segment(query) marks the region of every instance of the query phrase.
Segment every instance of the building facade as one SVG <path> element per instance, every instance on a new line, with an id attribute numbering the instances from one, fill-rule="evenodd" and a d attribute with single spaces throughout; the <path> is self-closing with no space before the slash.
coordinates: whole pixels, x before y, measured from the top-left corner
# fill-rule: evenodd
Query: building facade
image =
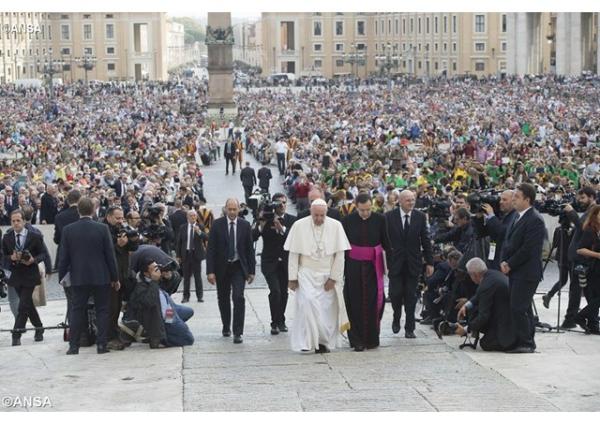
<path id="1" fill-rule="evenodd" d="M 298 75 L 321 75 L 327 77 L 350 75 L 363 77 L 378 72 L 424 76 L 473 74 L 479 76 L 503 73 L 506 69 L 507 37 L 507 13 L 367 13 L 353 12 L 349 13 L 263 13 L 261 21 L 262 29 L 262 66 L 264 75 L 276 72 L 289 72 Z"/>
<path id="2" fill-rule="evenodd" d="M 233 47 L 233 61 L 240 61 L 251 66 L 262 66 L 261 60 L 262 54 L 260 46 L 260 41 L 259 37 L 260 33 L 260 26 L 255 22 L 241 22 L 233 25 L 234 44 Z"/>
<path id="3" fill-rule="evenodd" d="M 53 69 L 54 78 L 61 78 L 66 82 L 81 80 L 165 80 L 167 76 L 167 22 L 165 13 L 120 13 L 24 12 L 2 12 L 0 16 L 0 23 L 3 29 L 0 41 L 0 81 L 5 82 L 42 77 L 45 70 Z"/>

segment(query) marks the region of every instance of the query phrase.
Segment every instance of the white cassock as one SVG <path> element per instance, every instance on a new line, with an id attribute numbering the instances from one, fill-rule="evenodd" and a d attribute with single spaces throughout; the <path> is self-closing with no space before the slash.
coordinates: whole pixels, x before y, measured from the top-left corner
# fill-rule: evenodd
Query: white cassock
<path id="1" fill-rule="evenodd" d="M 289 280 L 297 280 L 299 285 L 295 293 L 295 315 L 290 332 L 291 348 L 296 351 L 317 349 L 320 343 L 331 349 L 342 346 L 341 334 L 350 328 L 342 293 L 344 265 L 344 251 L 351 248 L 340 221 L 327 217 L 321 226 L 314 226 L 312 217 L 308 216 L 295 222 L 292 227 L 283 248 L 290 252 L 288 266 Z M 328 278 L 336 281 L 335 290 L 325 291 L 324 286 Z"/>

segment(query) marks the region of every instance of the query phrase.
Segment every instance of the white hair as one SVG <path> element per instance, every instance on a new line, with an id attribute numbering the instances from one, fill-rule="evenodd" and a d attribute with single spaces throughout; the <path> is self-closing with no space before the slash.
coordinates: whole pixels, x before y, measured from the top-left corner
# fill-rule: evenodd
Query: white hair
<path id="1" fill-rule="evenodd" d="M 405 198 L 406 196 L 413 195 L 414 197 L 414 193 L 410 190 L 408 189 L 405 189 L 401 191 L 398 196 L 399 196 L 399 199 Z"/>
<path id="2" fill-rule="evenodd" d="M 466 262 L 466 266 L 467 272 L 470 273 L 476 274 L 485 273 L 488 269 L 486 264 L 481 258 L 475 257 Z"/>

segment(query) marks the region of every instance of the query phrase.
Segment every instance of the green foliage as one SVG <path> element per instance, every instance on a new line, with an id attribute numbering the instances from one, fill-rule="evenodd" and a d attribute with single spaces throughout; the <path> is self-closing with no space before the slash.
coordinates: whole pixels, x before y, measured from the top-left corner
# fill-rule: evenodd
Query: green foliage
<path id="1" fill-rule="evenodd" d="M 205 38 L 205 28 L 200 22 L 193 18 L 187 17 L 173 17 L 172 19 L 173 21 L 184 25 L 184 40 L 185 44 L 192 44 L 195 42 L 204 42 Z"/>

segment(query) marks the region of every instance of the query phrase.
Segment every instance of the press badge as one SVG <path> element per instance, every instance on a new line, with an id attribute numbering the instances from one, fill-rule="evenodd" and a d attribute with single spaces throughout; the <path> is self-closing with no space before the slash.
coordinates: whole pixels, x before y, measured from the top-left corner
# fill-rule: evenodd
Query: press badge
<path id="1" fill-rule="evenodd" d="M 171 308 L 167 308 L 165 312 L 165 323 L 172 324 L 174 319 L 174 310 Z"/>
<path id="2" fill-rule="evenodd" d="M 496 243 L 492 242 L 490 244 L 490 248 L 488 258 L 490 261 L 494 259 L 496 250 Z"/>

